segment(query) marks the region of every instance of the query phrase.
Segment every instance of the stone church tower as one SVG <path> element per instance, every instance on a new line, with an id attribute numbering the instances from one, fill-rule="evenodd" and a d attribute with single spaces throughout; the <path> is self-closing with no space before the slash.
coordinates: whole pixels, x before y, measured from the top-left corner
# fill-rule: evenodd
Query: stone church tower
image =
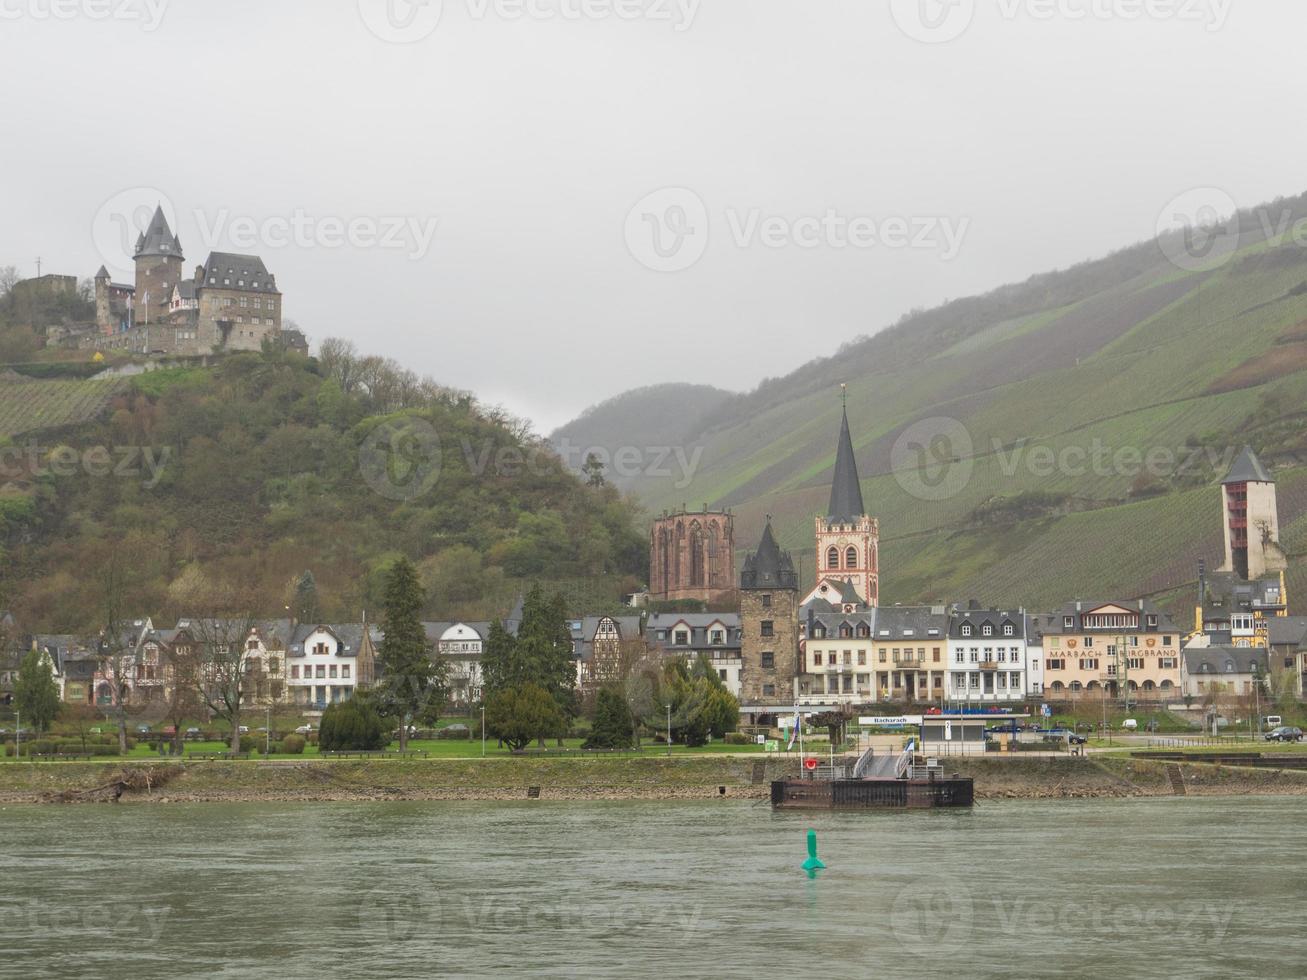
<path id="1" fill-rule="evenodd" d="M 828 514 L 816 517 L 816 578 L 819 590 L 822 583 L 848 583 L 867 606 L 877 606 L 879 591 L 879 522 L 868 516 L 863 501 L 845 404 L 838 441 Z"/>
<path id="2" fill-rule="evenodd" d="M 168 319 L 173 291 L 183 278 L 184 257 L 179 240 L 173 233 L 160 206 L 156 210 L 146 231 L 138 237 L 135 250 L 136 283 L 134 296 L 136 325 L 161 324 Z"/>
<path id="3" fill-rule="evenodd" d="M 1278 511 L 1275 482 L 1250 447 L 1245 447 L 1222 483 L 1225 560 L 1221 570 L 1233 572 L 1244 581 L 1258 579 L 1270 573 L 1283 572 L 1287 567 L 1286 555 L 1279 541 Z"/>
<path id="4" fill-rule="evenodd" d="M 711 603 L 726 599 L 735 588 L 733 515 L 727 511 L 711 511 L 705 506 L 702 511 L 665 514 L 654 521 L 651 532 L 649 592 L 654 601 L 694 600 Z"/>
<path id="5" fill-rule="evenodd" d="M 799 646 L 798 627 L 799 588 L 798 576 L 789 553 L 781 551 L 774 537 L 769 518 L 756 552 L 746 559 L 740 583 L 741 645 L 741 701 L 746 704 L 793 705 L 795 696 Z"/>

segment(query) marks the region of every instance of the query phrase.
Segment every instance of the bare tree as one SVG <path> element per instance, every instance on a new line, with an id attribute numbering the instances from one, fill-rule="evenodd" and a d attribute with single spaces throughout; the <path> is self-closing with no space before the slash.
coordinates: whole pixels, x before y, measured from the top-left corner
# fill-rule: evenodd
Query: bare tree
<path id="1" fill-rule="evenodd" d="M 201 662 L 195 643 L 183 634 L 167 651 L 168 664 L 166 716 L 173 728 L 174 753 L 182 754 L 182 727 L 186 720 L 199 716 L 208 707 L 200 695 Z"/>
<path id="2" fill-rule="evenodd" d="M 16 284 L 22 279 L 17 267 L 11 265 L 0 267 L 0 299 L 8 295 Z"/>
<path id="3" fill-rule="evenodd" d="M 126 711 L 131 692 L 131 679 L 136 668 L 139 636 L 134 635 L 131 624 L 124 611 L 124 583 L 119 560 L 115 555 L 106 562 L 101 577 L 101 613 L 99 634 L 89 645 L 96 651 L 101 683 L 109 685 L 110 711 L 118 730 L 120 754 L 128 752 Z"/>

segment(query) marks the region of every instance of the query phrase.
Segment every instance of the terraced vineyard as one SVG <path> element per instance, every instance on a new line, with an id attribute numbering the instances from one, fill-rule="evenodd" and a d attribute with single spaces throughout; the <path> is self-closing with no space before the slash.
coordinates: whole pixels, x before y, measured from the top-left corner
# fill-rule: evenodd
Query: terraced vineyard
<path id="1" fill-rule="evenodd" d="M 881 523 L 883 602 L 968 598 L 1036 606 L 1092 595 L 1155 595 L 1185 603 L 1201 556 L 1213 566 L 1222 559 L 1218 482 L 1243 444 L 1251 442 L 1282 477 L 1281 524 L 1293 561 L 1289 582 L 1307 584 L 1307 500 L 1301 500 L 1307 454 L 1307 249 L 1249 230 L 1229 261 L 1210 269 L 1180 270 L 1153 243 L 921 314 L 729 401 L 703 419 L 685 454 L 702 445 L 701 464 L 687 488 L 648 478 L 635 489 L 654 511 L 688 501 L 730 506 L 738 513 L 736 543 L 748 548 L 769 513 L 782 544 L 803 560 L 803 579 L 813 580 L 812 519 L 826 507 L 840 411 L 839 382 L 848 383 L 848 408 L 867 507 Z M 946 470 L 958 479 L 945 494 L 923 494 L 909 461 L 895 446 L 928 444 L 943 436 Z M 1031 494 L 1049 495 L 1062 503 L 1016 521 L 990 519 L 986 514 Z M 1307 196 L 1273 205 L 1307 216 Z"/>
<path id="2" fill-rule="evenodd" d="M 13 375 L 0 379 L 0 439 L 10 438 L 27 433 L 73 425 L 89 420 L 103 411 L 112 397 L 126 389 L 127 383 L 123 378 L 79 380 L 15 380 Z"/>

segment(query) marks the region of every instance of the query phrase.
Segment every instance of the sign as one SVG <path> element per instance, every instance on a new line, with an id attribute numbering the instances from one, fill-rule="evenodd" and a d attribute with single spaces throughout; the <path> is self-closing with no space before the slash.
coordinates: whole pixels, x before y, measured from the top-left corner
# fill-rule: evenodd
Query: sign
<path id="1" fill-rule="evenodd" d="M 952 740 L 952 721 L 946 720 L 944 727 L 944 736 L 945 740 Z"/>
<path id="2" fill-rule="evenodd" d="M 863 716 L 858 719 L 860 726 L 869 727 L 901 727 L 905 725 L 920 725 L 923 719 L 923 715 L 906 715 L 902 716 Z"/>
<path id="3" fill-rule="evenodd" d="M 813 771 L 817 769 L 818 765 L 818 762 L 816 758 L 809 757 L 804 760 L 804 768 L 809 771 Z"/>
<path id="4" fill-rule="evenodd" d="M 765 740 L 764 747 L 765 752 L 779 752 L 780 746 L 778 740 Z"/>
<path id="5" fill-rule="evenodd" d="M 1044 717 L 1051 717 L 1051 706 L 1046 703 L 1041 705 L 1041 715 Z"/>

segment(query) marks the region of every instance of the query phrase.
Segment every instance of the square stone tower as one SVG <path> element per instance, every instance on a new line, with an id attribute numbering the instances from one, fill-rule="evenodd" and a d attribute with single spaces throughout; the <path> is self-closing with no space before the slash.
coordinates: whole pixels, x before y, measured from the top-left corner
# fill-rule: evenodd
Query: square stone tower
<path id="1" fill-rule="evenodd" d="M 789 554 L 780 550 L 773 534 L 769 518 L 756 553 L 746 558 L 741 578 L 741 701 L 752 704 L 792 705 L 795 699 L 799 643 L 798 615 L 799 597 L 798 577 Z"/>
<path id="2" fill-rule="evenodd" d="M 1225 562 L 1221 570 L 1234 572 L 1242 580 L 1255 580 L 1267 574 L 1286 570 L 1286 556 L 1279 542 L 1278 512 L 1275 482 L 1250 447 L 1245 447 L 1222 483 Z"/>

